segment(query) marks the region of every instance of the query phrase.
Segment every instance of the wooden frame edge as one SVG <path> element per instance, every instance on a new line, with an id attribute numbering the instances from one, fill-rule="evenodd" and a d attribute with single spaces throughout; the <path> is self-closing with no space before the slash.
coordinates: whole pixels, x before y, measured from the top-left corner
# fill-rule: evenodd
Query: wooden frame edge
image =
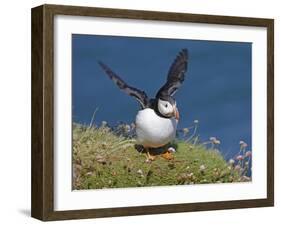
<path id="1" fill-rule="evenodd" d="M 272 202 L 267 199 L 256 199 L 254 200 L 225 201 L 219 202 L 191 203 L 185 204 L 173 204 L 167 205 L 147 206 L 129 207 L 115 208 L 93 209 L 61 211 L 55 211 L 49 212 L 48 216 L 43 221 L 66 220 L 84 219 L 93 218 L 101 218 L 114 217 L 131 216 L 161 214 L 175 213 L 188 212 L 211 211 L 216 210 L 251 208 L 267 207 L 272 206 Z"/>
<path id="2" fill-rule="evenodd" d="M 32 110 L 31 108 L 32 116 L 32 161 L 31 159 L 32 165 L 31 170 L 32 174 L 31 181 L 31 188 L 32 192 L 31 199 L 31 216 L 41 220 L 47 220 L 53 211 L 53 129 L 54 122 L 53 117 L 53 94 L 54 90 L 53 85 L 53 15 L 47 11 L 46 4 L 32 9 L 31 13 L 32 17 L 32 24 L 31 28 L 32 38 L 31 49 L 32 55 L 31 59 L 32 65 Z"/>
<path id="3" fill-rule="evenodd" d="M 122 9 L 112 8 L 92 7 L 80 6 L 60 5 L 46 4 L 43 6 L 54 14 L 67 15 L 86 16 L 108 17 L 112 18 L 135 19 L 149 20 L 164 21 L 170 21 L 181 22 L 185 21 L 197 23 L 204 23 L 219 24 L 232 25 L 253 26 L 253 22 L 257 26 L 266 27 L 269 23 L 273 19 L 248 17 L 228 16 L 217 15 L 201 14 L 184 13 L 172 12 L 152 11 L 142 10 Z"/>
<path id="4" fill-rule="evenodd" d="M 43 219 L 43 208 L 44 204 L 43 191 L 43 136 L 43 127 L 42 123 L 43 119 L 43 105 L 42 107 L 43 99 L 43 6 L 40 6 L 32 10 L 32 18 L 31 31 L 32 35 L 31 46 L 31 59 L 32 63 L 31 78 L 32 83 L 31 100 L 32 98 L 31 105 L 32 119 L 31 124 L 32 132 L 31 141 L 32 145 L 31 154 L 31 198 L 31 216 L 39 219 Z"/>
<path id="5" fill-rule="evenodd" d="M 274 206 L 274 20 L 268 20 L 267 26 L 267 134 L 267 189 L 267 198 L 270 202 L 270 206 Z"/>

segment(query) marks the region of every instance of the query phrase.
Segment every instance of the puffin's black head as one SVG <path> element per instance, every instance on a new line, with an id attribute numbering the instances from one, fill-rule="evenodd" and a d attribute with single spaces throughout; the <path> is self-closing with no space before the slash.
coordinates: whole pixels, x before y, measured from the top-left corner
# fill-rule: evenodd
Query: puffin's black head
<path id="1" fill-rule="evenodd" d="M 176 102 L 174 98 L 170 96 L 157 96 L 156 101 L 156 109 L 158 113 L 162 116 L 166 118 L 170 118 L 175 117 L 178 121 L 179 119 L 179 114 L 178 110 L 176 106 Z"/>

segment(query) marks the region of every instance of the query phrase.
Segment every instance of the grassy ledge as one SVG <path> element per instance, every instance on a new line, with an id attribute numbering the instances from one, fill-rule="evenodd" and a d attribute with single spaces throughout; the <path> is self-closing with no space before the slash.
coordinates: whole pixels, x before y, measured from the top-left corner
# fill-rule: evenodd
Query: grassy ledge
<path id="1" fill-rule="evenodd" d="M 121 135 L 116 135 L 109 127 L 105 126 L 98 127 L 92 126 L 89 127 L 74 123 L 73 126 L 73 190 L 88 189 L 118 188 L 129 187 L 159 186 L 170 185 L 193 184 L 240 182 L 249 181 L 252 179 L 243 174 L 239 165 L 232 162 L 228 163 L 217 149 L 213 148 L 208 148 L 203 144 L 194 144 L 194 142 L 180 140 L 176 142 L 176 152 L 173 160 L 167 160 L 158 156 L 156 160 L 147 164 L 145 155 L 138 152 L 134 149 L 135 141 L 133 138 L 127 138 Z"/>

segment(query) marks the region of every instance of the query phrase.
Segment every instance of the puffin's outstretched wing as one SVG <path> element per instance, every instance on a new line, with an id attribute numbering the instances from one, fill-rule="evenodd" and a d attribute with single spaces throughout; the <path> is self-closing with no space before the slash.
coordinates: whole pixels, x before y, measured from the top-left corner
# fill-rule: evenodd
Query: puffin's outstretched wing
<path id="1" fill-rule="evenodd" d="M 174 95 L 180 86 L 183 82 L 185 77 L 185 73 L 187 69 L 188 53 L 187 49 L 182 49 L 174 61 L 169 70 L 166 83 L 161 88 L 157 93 L 156 96 L 158 98 L 163 98 Z"/>
<path id="2" fill-rule="evenodd" d="M 142 91 L 136 88 L 132 87 L 127 84 L 116 74 L 111 70 L 108 66 L 101 62 L 98 62 L 99 64 L 109 77 L 119 88 L 129 95 L 134 97 L 138 100 L 141 105 L 141 106 L 143 109 L 149 106 L 149 99 L 144 91 Z"/>

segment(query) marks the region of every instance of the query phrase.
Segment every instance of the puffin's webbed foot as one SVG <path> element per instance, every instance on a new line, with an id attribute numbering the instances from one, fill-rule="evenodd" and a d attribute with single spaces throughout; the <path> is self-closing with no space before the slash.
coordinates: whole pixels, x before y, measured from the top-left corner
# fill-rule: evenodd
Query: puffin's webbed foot
<path id="1" fill-rule="evenodd" d="M 161 154 L 161 158 L 162 157 L 167 160 L 171 160 L 174 159 L 173 152 L 174 154 L 175 150 L 173 147 L 169 147 L 168 149 Z"/>
<path id="2" fill-rule="evenodd" d="M 145 153 L 146 157 L 146 162 L 150 162 L 154 161 L 157 157 L 158 156 L 160 156 L 167 160 L 171 160 L 174 159 L 173 153 L 175 152 L 175 148 L 167 146 L 166 146 L 159 148 L 145 148 L 143 145 L 139 144 L 135 144 L 135 149 L 140 153 Z"/>

